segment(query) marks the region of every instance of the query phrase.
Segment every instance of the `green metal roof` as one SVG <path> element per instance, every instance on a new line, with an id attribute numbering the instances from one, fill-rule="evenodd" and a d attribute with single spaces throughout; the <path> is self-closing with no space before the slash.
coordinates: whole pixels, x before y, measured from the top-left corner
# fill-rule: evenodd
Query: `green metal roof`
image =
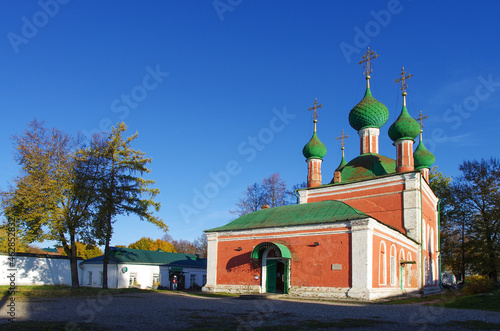
<path id="1" fill-rule="evenodd" d="M 110 252 L 109 263 L 130 264 L 161 265 L 165 265 L 189 267 L 201 267 L 205 264 L 206 268 L 206 262 L 202 259 L 198 259 L 196 255 L 192 254 L 174 253 L 165 252 L 123 248 L 114 247 L 110 247 Z M 81 263 L 92 264 L 102 263 L 104 255 L 103 255 L 87 260 Z"/>
<path id="2" fill-rule="evenodd" d="M 313 135 L 309 142 L 304 146 L 303 150 L 303 154 L 306 159 L 314 158 L 317 159 L 321 159 L 326 155 L 327 151 L 325 146 L 319 139 L 317 135 L 316 131 L 314 131 Z"/>
<path id="3" fill-rule="evenodd" d="M 424 168 L 429 168 L 433 165 L 435 161 L 435 157 L 431 152 L 427 150 L 422 141 L 421 139 L 413 155 L 414 157 L 414 164 L 415 170 L 421 169 Z"/>
<path id="4" fill-rule="evenodd" d="M 387 107 L 383 104 L 374 98 L 371 93 L 370 88 L 367 88 L 364 96 L 362 100 L 350 111 L 349 116 L 349 122 L 352 127 L 357 131 L 358 131 L 364 128 L 381 128 L 387 121 L 389 117 L 389 113 Z"/>
<path id="5" fill-rule="evenodd" d="M 365 153 L 353 159 L 342 168 L 341 173 L 341 178 L 342 182 L 364 179 L 395 173 L 396 169 L 396 164 L 394 160 L 385 156 L 373 153 Z M 331 184 L 334 183 L 332 178 Z"/>
<path id="6" fill-rule="evenodd" d="M 398 118 L 391 126 L 388 131 L 389 136 L 391 140 L 395 142 L 399 140 L 413 140 L 417 137 L 420 132 L 421 128 L 419 123 L 409 115 L 406 106 L 403 106 L 401 113 Z"/>
<path id="7" fill-rule="evenodd" d="M 223 226 L 207 230 L 205 232 L 228 231 L 232 231 L 262 228 L 281 227 L 300 225 L 329 223 L 366 218 L 369 216 L 354 208 L 340 201 L 327 200 L 319 202 L 282 206 L 260 210 L 243 216 Z"/>

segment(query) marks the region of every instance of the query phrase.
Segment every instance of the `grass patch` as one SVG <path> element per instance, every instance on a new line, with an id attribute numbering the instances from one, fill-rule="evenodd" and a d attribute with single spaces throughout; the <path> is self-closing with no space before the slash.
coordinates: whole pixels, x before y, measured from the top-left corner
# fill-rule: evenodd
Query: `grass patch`
<path id="1" fill-rule="evenodd" d="M 14 297 L 19 298 L 53 298 L 66 297 L 89 296 L 96 296 L 104 290 L 101 288 L 93 288 L 87 287 L 73 288 L 69 286 L 58 286 L 37 285 L 33 286 L 16 286 Z M 108 289 L 103 291 L 109 294 L 122 294 L 152 292 L 151 290 L 144 290 L 133 288 L 126 288 L 124 289 Z M 2 297 L 9 296 L 9 286 L 0 286 L 0 292 Z"/>
<path id="2" fill-rule="evenodd" d="M 366 328 L 375 327 L 386 324 L 393 324 L 393 322 L 384 321 L 367 319 L 342 319 L 335 321 L 328 321 L 308 320 L 296 325 L 269 325 L 267 326 L 254 328 L 254 330 L 267 331 L 271 330 L 274 331 L 302 330 L 316 330 L 321 329 L 342 328 L 340 329 L 349 328 Z"/>
<path id="3" fill-rule="evenodd" d="M 456 290 L 451 290 L 444 293 L 416 298 L 399 299 L 387 302 L 381 303 L 390 305 L 397 304 L 422 304 L 447 308 L 484 310 L 500 312 L 500 290 L 497 290 L 491 293 L 484 293 L 469 295 L 465 295 Z"/>
<path id="4" fill-rule="evenodd" d="M 461 296 L 462 294 L 458 291 L 449 291 L 449 292 L 438 294 L 424 296 L 420 297 L 416 297 L 404 298 L 405 299 L 398 298 L 391 301 L 383 302 L 378 303 L 380 304 L 392 305 L 399 304 L 410 304 L 425 303 L 429 303 L 434 301 L 441 300 L 445 297 L 452 297 Z"/>
<path id="5" fill-rule="evenodd" d="M 443 325 L 447 326 L 452 327 L 455 329 L 465 329 L 486 330 L 496 330 L 500 329 L 500 324 L 498 323 L 490 323 L 482 321 L 474 320 L 471 320 L 467 321 L 452 321 L 445 324 Z"/>
<path id="6" fill-rule="evenodd" d="M 429 303 L 428 305 L 432 306 L 436 306 L 448 308 L 467 309 L 483 310 L 500 312 L 500 289 L 491 293 L 485 293 L 452 297 L 439 301 L 441 302 Z"/>
<path id="7" fill-rule="evenodd" d="M 41 331 L 51 331 L 66 330 L 66 326 L 68 322 L 32 321 L 26 321 L 22 322 L 14 322 L 6 324 L 0 324 L 0 330 L 19 330 L 28 331 L 32 330 Z M 109 330 L 108 328 L 104 328 L 93 324 L 86 323 L 82 323 L 77 326 L 74 330 L 87 330 L 91 331 L 104 330 Z"/>

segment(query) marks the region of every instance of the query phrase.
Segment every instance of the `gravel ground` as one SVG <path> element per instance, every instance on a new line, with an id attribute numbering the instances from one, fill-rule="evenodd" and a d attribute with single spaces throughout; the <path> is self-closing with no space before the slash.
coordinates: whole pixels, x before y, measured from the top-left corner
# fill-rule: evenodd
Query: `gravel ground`
<path id="1" fill-rule="evenodd" d="M 16 301 L 16 321 L 58 321 L 66 323 L 66 329 L 71 330 L 83 325 L 84 330 L 90 325 L 112 330 L 152 330 L 159 329 L 172 330 L 201 329 L 206 328 L 235 330 L 249 330 L 263 328 L 274 330 L 280 325 L 283 329 L 332 329 L 348 327 L 352 330 L 362 329 L 385 330 L 403 329 L 408 330 L 461 329 L 460 324 L 449 324 L 464 321 L 473 321 L 493 323 L 500 329 L 500 313 L 475 310 L 446 309 L 415 304 L 409 305 L 390 305 L 332 302 L 297 301 L 286 299 L 266 299 L 246 300 L 235 297 L 196 297 L 179 293 L 163 292 L 111 295 L 103 290 L 98 296 L 86 298 L 82 297 L 43 299 L 32 299 L 25 301 Z M 7 326 L 7 311 L 6 302 L 2 302 L 0 328 Z"/>

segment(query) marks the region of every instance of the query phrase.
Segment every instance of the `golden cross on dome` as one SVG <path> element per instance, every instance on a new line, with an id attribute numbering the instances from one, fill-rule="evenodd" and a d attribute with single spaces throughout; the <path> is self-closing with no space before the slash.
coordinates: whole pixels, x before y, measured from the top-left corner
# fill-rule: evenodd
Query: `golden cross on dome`
<path id="1" fill-rule="evenodd" d="M 345 143 L 345 139 L 349 138 L 349 135 L 346 135 L 344 132 L 344 130 L 342 130 L 340 137 L 335 138 L 338 140 L 340 140 L 340 143 L 342 151 L 344 150 Z"/>
<path id="2" fill-rule="evenodd" d="M 368 76 L 367 77 L 369 80 L 369 75 L 373 70 L 371 66 L 371 60 L 376 59 L 379 55 L 374 52 L 376 51 L 371 50 L 371 52 L 368 46 L 366 52 L 363 56 L 359 63 L 361 65 L 364 63 L 366 63 L 365 69 L 363 73 L 363 74 Z"/>
<path id="3" fill-rule="evenodd" d="M 319 109 L 324 105 L 320 104 L 318 106 L 317 98 L 315 98 L 315 100 L 313 104 L 314 106 L 308 108 L 308 111 L 310 111 L 314 110 L 313 114 L 313 118 L 316 122 L 316 120 L 318 116 L 318 109 Z"/>
<path id="4" fill-rule="evenodd" d="M 399 78 L 393 83 L 400 83 L 400 88 L 403 92 L 403 95 L 406 95 L 407 84 L 406 80 L 408 80 L 414 75 L 409 74 L 405 76 L 406 72 L 407 73 L 404 69 L 404 67 L 402 67 L 401 78 Z"/>
<path id="5" fill-rule="evenodd" d="M 427 115 L 423 115 L 422 110 L 419 111 L 419 115 L 416 119 L 420 124 L 421 129 L 420 132 L 420 141 L 422 141 L 423 125 L 423 121 L 427 119 L 428 117 Z"/>
<path id="6" fill-rule="evenodd" d="M 371 63 L 372 60 L 376 59 L 379 55 L 374 52 L 374 51 L 369 49 L 369 47 L 367 47 L 367 51 L 366 52 L 363 56 L 359 63 L 361 65 L 364 63 L 366 63 L 364 72 L 362 73 L 366 76 L 367 84 L 367 88 L 371 87 L 370 86 L 369 81 L 371 77 L 370 78 L 370 73 L 373 71 Z"/>
<path id="7" fill-rule="evenodd" d="M 430 116 L 424 115 L 423 114 L 421 109 L 419 112 L 419 116 L 416 118 L 415 118 L 419 123 L 421 127 L 422 129 L 424 125 L 423 126 L 423 121 L 427 119 Z"/>

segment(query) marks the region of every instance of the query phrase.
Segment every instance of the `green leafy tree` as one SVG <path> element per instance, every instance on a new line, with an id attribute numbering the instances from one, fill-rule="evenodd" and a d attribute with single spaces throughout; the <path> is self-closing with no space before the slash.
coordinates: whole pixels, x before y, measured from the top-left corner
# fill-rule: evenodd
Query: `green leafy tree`
<path id="1" fill-rule="evenodd" d="M 437 167 L 433 167 L 429 174 L 429 183 L 433 191 L 440 200 L 439 206 L 440 211 L 439 215 L 440 221 L 440 250 L 442 266 L 444 270 L 451 270 L 459 279 L 463 279 L 464 252 L 465 246 L 463 239 L 464 232 L 462 227 L 462 223 L 454 214 L 454 201 L 451 192 L 451 184 L 452 178 L 445 176 L 439 171 Z"/>
<path id="2" fill-rule="evenodd" d="M 22 236 L 21 231 L 17 228 L 10 228 L 7 223 L 0 226 L 0 252 L 9 252 L 9 245 L 11 243 L 10 248 L 15 250 L 15 252 L 27 252 L 29 244 Z"/>
<path id="3" fill-rule="evenodd" d="M 77 256 L 80 257 L 85 260 L 95 257 L 103 255 L 103 253 L 101 249 L 97 246 L 88 245 L 80 242 L 76 242 L 77 250 Z M 67 256 L 66 252 L 63 251 L 62 256 Z"/>
<path id="4" fill-rule="evenodd" d="M 95 194 L 98 200 L 95 213 L 93 217 L 92 230 L 93 237 L 97 239 L 98 243 L 104 245 L 103 276 L 103 288 L 108 288 L 107 281 L 107 270 L 109 258 L 109 246 L 113 229 L 113 224 L 118 215 L 137 215 L 142 220 L 146 220 L 166 231 L 168 228 L 160 218 L 154 216 L 154 211 L 159 211 L 160 203 L 154 201 L 155 196 L 159 193 L 158 189 L 150 187 L 155 181 L 142 177 L 151 171 L 146 166 L 151 162 L 151 158 L 146 158 L 144 152 L 133 149 L 131 145 L 137 137 L 137 133 L 125 139 L 124 134 L 127 128 L 123 122 L 117 124 L 105 138 L 95 136 L 90 147 L 83 152 L 85 159 L 95 160 L 94 164 L 100 166 L 96 178 Z"/>
<path id="5" fill-rule="evenodd" d="M 134 249 L 138 249 L 154 251 L 160 250 L 164 252 L 170 252 L 175 253 L 177 252 L 172 244 L 169 242 L 159 239 L 154 240 L 148 237 L 142 237 L 141 239 L 129 245 L 128 248 Z"/>
<path id="6" fill-rule="evenodd" d="M 467 252 L 464 248 L 464 253 L 469 255 L 472 271 L 485 275 L 497 282 L 500 266 L 500 161 L 494 157 L 488 160 L 475 161 L 466 161 L 458 167 L 462 174 L 451 183 L 451 191 L 454 207 L 453 213 L 456 218 L 463 221 L 464 235 L 464 243 L 467 242 L 470 248 Z"/>
<path id="7" fill-rule="evenodd" d="M 14 186 L 2 193 L 3 212 L 8 221 L 14 219 L 24 241 L 31 243 L 36 241 L 41 242 L 47 239 L 59 241 L 71 262 L 72 287 L 79 287 L 78 274 L 76 236 L 88 237 L 88 223 L 90 210 L 94 197 L 90 190 L 83 187 L 87 182 L 82 177 L 83 173 L 87 179 L 88 172 L 94 167 L 89 168 L 87 163 L 80 162 L 76 152 L 78 143 L 68 135 L 56 129 L 49 130 L 45 128 L 43 122 L 39 122 L 34 119 L 23 134 L 13 138 L 16 148 L 15 159 L 21 168 L 20 175 L 14 181 Z"/>
<path id="8" fill-rule="evenodd" d="M 132 249 L 149 250 L 149 248 L 153 242 L 153 239 L 152 239 L 148 237 L 142 237 L 142 238 L 135 242 L 128 245 L 128 248 Z"/>

